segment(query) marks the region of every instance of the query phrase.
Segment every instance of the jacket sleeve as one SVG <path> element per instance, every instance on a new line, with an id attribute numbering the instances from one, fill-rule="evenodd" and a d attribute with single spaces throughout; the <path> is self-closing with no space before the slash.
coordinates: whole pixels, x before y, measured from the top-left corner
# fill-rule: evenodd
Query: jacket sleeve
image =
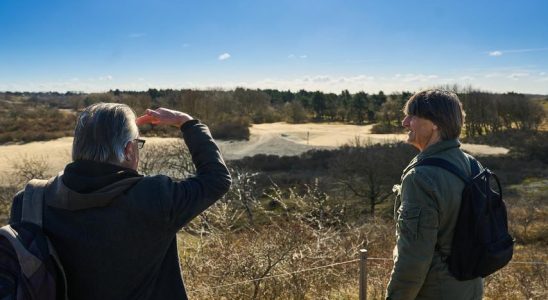
<path id="1" fill-rule="evenodd" d="M 415 299 L 423 284 L 430 268 L 432 261 L 437 240 L 437 234 L 439 225 L 437 203 L 436 199 L 440 196 L 432 180 L 424 174 L 417 173 L 415 169 L 407 174 L 402 183 L 401 204 L 397 221 L 397 239 L 394 251 L 394 264 L 387 290 L 387 299 Z"/>
<path id="2" fill-rule="evenodd" d="M 212 137 L 208 128 L 196 120 L 192 120 L 185 123 L 181 128 L 184 140 L 187 145 L 196 169 L 196 175 L 181 181 L 175 181 L 166 176 L 156 176 L 155 180 L 163 187 L 157 190 L 165 195 L 156 195 L 162 203 L 163 209 L 166 214 L 169 227 L 174 230 L 178 230 L 218 200 L 229 190 L 231 183 L 231 178 L 228 170 L 223 160 L 219 149 Z"/>

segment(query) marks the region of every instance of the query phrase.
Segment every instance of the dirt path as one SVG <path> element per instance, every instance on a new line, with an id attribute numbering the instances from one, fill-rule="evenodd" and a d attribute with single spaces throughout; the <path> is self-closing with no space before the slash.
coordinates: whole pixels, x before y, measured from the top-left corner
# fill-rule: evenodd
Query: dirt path
<path id="1" fill-rule="evenodd" d="M 258 154 L 297 155 L 311 149 L 326 148 L 334 148 L 348 143 L 358 138 L 363 142 L 384 143 L 404 140 L 406 134 L 371 134 L 371 125 L 362 126 L 339 124 L 341 123 L 328 124 L 324 123 L 320 124 L 313 123 L 301 124 L 272 123 L 252 125 L 251 130 L 250 141 L 218 141 L 226 160 L 237 159 Z M 15 162 L 23 158 L 36 158 L 46 160 L 52 172 L 60 170 L 71 160 L 70 155 L 72 144 L 72 138 L 68 137 L 44 142 L 36 142 L 20 145 L 6 145 L 0 146 L 0 176 L 9 174 Z M 487 155 L 502 155 L 507 153 L 508 149 L 484 145 L 464 144 L 462 148 L 474 154 Z M 176 138 L 158 138 L 152 137 L 147 139 L 147 144 L 163 143 L 176 140 Z"/>

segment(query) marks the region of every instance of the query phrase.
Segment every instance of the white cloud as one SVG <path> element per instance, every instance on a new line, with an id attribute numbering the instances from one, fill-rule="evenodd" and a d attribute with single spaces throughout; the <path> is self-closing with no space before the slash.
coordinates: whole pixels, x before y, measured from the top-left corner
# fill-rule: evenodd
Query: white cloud
<path id="1" fill-rule="evenodd" d="M 110 81 L 114 78 L 110 75 L 105 75 L 107 76 L 102 76 L 97 79 L 100 81 Z"/>
<path id="2" fill-rule="evenodd" d="M 500 77 L 503 75 L 500 73 L 497 72 L 493 73 L 489 73 L 484 75 L 485 78 L 493 78 Z"/>
<path id="3" fill-rule="evenodd" d="M 524 72 L 519 72 L 517 73 L 513 73 L 509 75 L 508 74 L 508 78 L 515 80 L 519 80 L 521 78 L 527 77 L 531 74 Z"/>
<path id="4" fill-rule="evenodd" d="M 222 61 L 225 60 L 229 59 L 232 56 L 228 53 L 224 53 L 218 56 L 218 60 Z"/>
<path id="5" fill-rule="evenodd" d="M 400 74 L 396 74 L 394 77 L 404 82 L 426 82 L 431 81 L 435 79 L 438 79 L 439 77 L 438 75 L 430 74 L 432 75 L 416 74 L 411 73 L 409 74 L 403 74 L 405 75 Z"/>
<path id="6" fill-rule="evenodd" d="M 294 54 L 289 54 L 288 57 L 290 59 L 294 59 L 298 58 L 301 59 L 305 59 L 309 57 L 305 54 L 300 55 L 298 56 Z"/>
<path id="7" fill-rule="evenodd" d="M 318 83 L 326 83 L 331 81 L 331 78 L 327 76 L 317 76 L 313 78 L 312 77 L 312 81 Z"/>
<path id="8" fill-rule="evenodd" d="M 459 79 L 462 81 L 470 81 L 475 79 L 475 77 L 466 75 L 465 76 L 461 76 Z"/>
<path id="9" fill-rule="evenodd" d="M 502 56 L 503 54 L 503 52 L 501 51 L 495 50 L 497 51 L 492 51 L 487 54 L 490 56 Z"/>

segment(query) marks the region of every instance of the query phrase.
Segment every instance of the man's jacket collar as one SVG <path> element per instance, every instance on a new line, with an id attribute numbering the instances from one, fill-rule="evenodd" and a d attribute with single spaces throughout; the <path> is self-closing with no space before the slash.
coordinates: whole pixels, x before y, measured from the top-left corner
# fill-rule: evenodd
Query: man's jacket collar
<path id="1" fill-rule="evenodd" d="M 60 173 L 49 182 L 46 194 L 46 201 L 49 206 L 69 210 L 75 210 L 86 209 L 94 207 L 105 207 L 144 177 L 136 172 L 136 171 L 119 166 L 110 164 L 91 161 L 76 161 L 67 165 L 64 172 Z"/>
<path id="2" fill-rule="evenodd" d="M 462 145 L 458 139 L 452 139 L 450 140 L 442 140 L 428 147 L 423 151 L 418 154 L 409 164 L 404 170 L 402 177 L 415 165 L 415 163 L 427 157 L 434 156 L 439 153 L 453 148 L 458 148 Z"/>
<path id="3" fill-rule="evenodd" d="M 419 160 L 429 156 L 431 156 L 443 151 L 453 148 L 457 148 L 461 146 L 461 144 L 458 139 L 453 139 L 449 140 L 442 140 L 428 147 L 417 155 L 417 159 Z"/>

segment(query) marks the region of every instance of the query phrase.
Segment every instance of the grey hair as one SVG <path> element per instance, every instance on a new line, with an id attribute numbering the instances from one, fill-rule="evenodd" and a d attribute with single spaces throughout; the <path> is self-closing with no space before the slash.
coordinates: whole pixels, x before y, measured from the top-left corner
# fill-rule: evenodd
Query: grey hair
<path id="1" fill-rule="evenodd" d="M 135 122 L 135 114 L 131 108 L 125 104 L 115 103 L 97 103 L 85 108 L 78 117 L 73 139 L 72 157 L 73 161 L 80 160 L 89 160 L 108 163 L 122 163 L 125 159 L 124 149 L 128 142 L 138 138 L 139 134 L 138 128 Z"/>

